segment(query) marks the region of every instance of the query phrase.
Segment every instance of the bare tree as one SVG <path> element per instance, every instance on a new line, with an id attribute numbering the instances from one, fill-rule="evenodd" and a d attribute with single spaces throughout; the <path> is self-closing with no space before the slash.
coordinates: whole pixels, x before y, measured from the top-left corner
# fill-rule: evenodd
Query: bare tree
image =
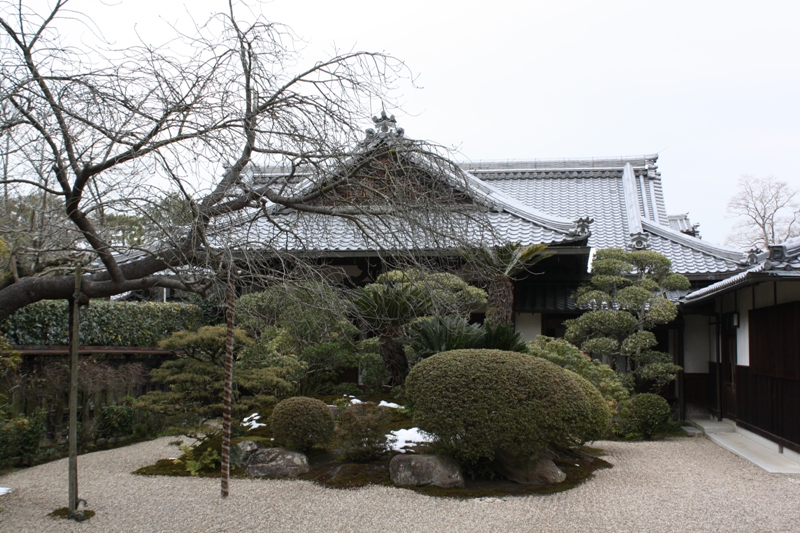
<path id="1" fill-rule="evenodd" d="M 791 188 L 788 184 L 773 177 L 755 178 L 751 176 L 742 176 L 739 180 L 737 194 L 728 201 L 728 212 L 731 217 L 736 217 L 737 221 L 727 239 L 727 243 L 745 248 L 758 247 L 765 250 L 772 244 L 782 242 L 789 238 L 800 234 L 800 204 L 798 200 L 798 190 Z"/>
<path id="2" fill-rule="evenodd" d="M 69 0 L 54 0 L 48 12 L 22 2 L 0 1 L 0 149 L 3 163 L 4 206 L 30 204 L 28 211 L 4 221 L 0 237 L 9 244 L 10 275 L 0 288 L 0 322 L 22 306 L 44 299 L 65 299 L 73 293 L 75 263 L 85 266 L 81 290 L 90 299 L 155 287 L 204 292 L 233 263 L 248 263 L 247 272 L 281 272 L 312 266 L 333 226 L 376 251 L 453 246 L 464 234 L 473 239 L 483 228 L 460 173 L 435 147 L 407 139 L 385 113 L 365 140 L 361 128 L 374 108 L 392 104 L 392 95 L 408 73 L 403 63 L 387 55 L 357 51 L 341 53 L 303 68 L 290 29 L 258 18 L 245 24 L 235 17 L 233 3 L 190 34 L 175 32 L 166 48 L 143 44 L 118 51 L 100 39 L 67 46 L 59 24 L 81 22 L 90 30 L 94 27 L 86 15 L 68 9 Z M 132 218 L 143 223 L 146 238 L 119 238 L 114 227 Z M 446 187 L 430 186 L 432 173 L 446 177 Z M 478 221 L 471 231 L 464 221 Z"/>

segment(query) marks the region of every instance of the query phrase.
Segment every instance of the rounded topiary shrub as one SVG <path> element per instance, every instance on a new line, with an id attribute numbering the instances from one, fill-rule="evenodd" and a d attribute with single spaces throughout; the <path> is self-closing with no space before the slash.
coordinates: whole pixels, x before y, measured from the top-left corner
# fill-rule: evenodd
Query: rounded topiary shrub
<path id="1" fill-rule="evenodd" d="M 536 456 L 546 448 L 579 444 L 604 432 L 608 422 L 607 406 L 595 388 L 578 376 L 546 360 L 519 353 L 494 350 L 456 350 L 437 354 L 416 364 L 406 380 L 406 395 L 413 410 L 413 421 L 421 429 L 435 436 L 436 445 L 462 463 L 474 463 L 493 460 L 497 454 L 508 454 L 520 458 Z"/>
<path id="2" fill-rule="evenodd" d="M 274 408 L 271 419 L 273 435 L 277 443 L 288 448 L 304 452 L 309 450 L 316 445 L 323 445 L 329 441 L 333 434 L 334 426 L 334 420 L 330 408 L 322 401 L 306 397 L 292 397 L 278 403 Z"/>
<path id="3" fill-rule="evenodd" d="M 627 424 L 630 433 L 639 433 L 644 438 L 648 440 L 657 432 L 662 430 L 666 427 L 670 417 L 670 407 L 666 399 L 658 395 L 650 393 L 642 393 L 633 397 L 630 403 L 630 419 Z"/>

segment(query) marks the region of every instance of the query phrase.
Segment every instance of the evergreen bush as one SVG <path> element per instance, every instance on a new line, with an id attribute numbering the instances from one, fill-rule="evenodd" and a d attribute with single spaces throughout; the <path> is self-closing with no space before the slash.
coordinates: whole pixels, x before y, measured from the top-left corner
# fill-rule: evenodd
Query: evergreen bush
<path id="1" fill-rule="evenodd" d="M 324 445 L 331 439 L 334 429 L 334 420 L 330 408 L 322 401 L 306 397 L 293 397 L 282 401 L 275 406 L 271 417 L 273 434 L 278 444 L 303 452 L 307 452 L 316 445 Z"/>
<path id="2" fill-rule="evenodd" d="M 527 352 L 534 356 L 543 358 L 560 366 L 576 373 L 591 382 L 603 396 L 614 413 L 618 412 L 620 404 L 629 400 L 630 394 L 620 375 L 608 365 L 592 359 L 575 346 L 565 340 L 543 336 L 539 336 L 529 344 Z"/>
<path id="3" fill-rule="evenodd" d="M 635 438 L 639 436 L 649 441 L 655 433 L 666 429 L 670 416 L 670 405 L 662 396 L 650 393 L 643 393 L 635 396 L 631 399 L 629 407 L 623 411 L 621 426 L 627 438 Z"/>
<path id="4" fill-rule="evenodd" d="M 387 431 L 386 426 L 393 420 L 389 407 L 380 407 L 371 401 L 349 405 L 339 417 L 336 432 L 336 441 L 344 459 L 353 462 L 366 462 L 378 458 L 387 451 Z"/>
<path id="5" fill-rule="evenodd" d="M 450 454 L 466 465 L 492 460 L 499 452 L 520 458 L 533 457 L 546 449 L 580 444 L 604 432 L 608 420 L 607 407 L 598 394 L 587 394 L 587 385 L 575 374 L 545 360 L 524 354 L 494 350 L 456 350 L 435 355 L 420 362 L 411 370 L 406 385 L 406 396 L 412 409 L 414 423 L 423 430 L 435 436 L 435 444 L 445 453 Z"/>

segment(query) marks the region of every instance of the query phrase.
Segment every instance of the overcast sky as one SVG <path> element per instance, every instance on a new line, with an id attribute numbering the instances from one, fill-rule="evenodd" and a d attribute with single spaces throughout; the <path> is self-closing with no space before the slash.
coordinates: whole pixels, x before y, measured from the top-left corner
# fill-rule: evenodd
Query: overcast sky
<path id="1" fill-rule="evenodd" d="M 800 149 L 800 0 L 587 1 L 553 0 L 501 1 L 406 0 L 398 3 L 369 0 L 276 0 L 255 5 L 269 19 L 287 24 L 309 42 L 304 52 L 307 61 L 319 60 L 334 44 L 340 48 L 388 52 L 404 60 L 418 76 L 419 89 L 405 89 L 403 111 L 390 109 L 410 137 L 430 140 L 460 150 L 459 160 L 511 160 L 641 155 L 657 152 L 669 214 L 688 213 L 706 241 L 723 242 L 733 221 L 726 217 L 726 205 L 741 175 L 774 176 L 800 188 L 797 160 Z M 121 0 L 93 10 L 94 18 L 121 36 L 136 23 L 139 34 L 156 36 L 165 29 L 162 20 L 184 19 L 187 8 L 199 20 L 226 7 L 226 0 Z M 84 0 L 74 0 L 73 9 L 80 9 Z"/>

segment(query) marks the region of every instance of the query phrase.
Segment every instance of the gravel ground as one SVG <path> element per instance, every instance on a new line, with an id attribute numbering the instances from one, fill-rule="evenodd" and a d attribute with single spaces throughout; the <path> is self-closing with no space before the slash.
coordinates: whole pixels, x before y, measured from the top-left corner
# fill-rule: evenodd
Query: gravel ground
<path id="1" fill-rule="evenodd" d="M 800 477 L 769 474 L 702 438 L 680 438 L 648 443 L 596 442 L 606 453 L 605 458 L 615 467 L 597 472 L 594 478 L 574 489 L 554 495 L 478 500 L 439 499 L 396 488 L 376 487 L 347 491 L 328 489 L 304 481 L 232 480 L 230 498 L 220 499 L 218 479 L 131 476 L 130 471 L 178 453 L 169 443 L 171 437 L 79 457 L 80 494 L 98 514 L 84 523 L 46 517 L 49 512 L 67 504 L 67 462 L 61 460 L 0 477 L 0 486 L 11 487 L 14 492 L 0 497 L 0 532 L 219 532 L 226 531 L 313 532 L 576 532 L 684 532 L 688 531 L 741 532 L 800 532 Z"/>

